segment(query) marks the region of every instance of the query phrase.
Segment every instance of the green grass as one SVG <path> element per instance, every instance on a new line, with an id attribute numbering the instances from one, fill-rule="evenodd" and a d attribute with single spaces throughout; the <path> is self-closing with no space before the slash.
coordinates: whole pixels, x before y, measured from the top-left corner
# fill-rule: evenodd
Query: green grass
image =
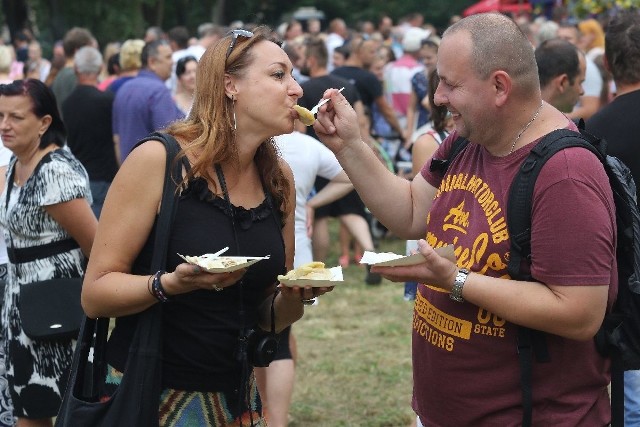
<path id="1" fill-rule="evenodd" d="M 332 292 L 321 297 L 318 305 L 305 308 L 305 316 L 292 327 L 297 341 L 298 355 L 290 427 L 338 427 L 342 426 L 393 427 L 409 426 L 415 417 L 410 405 L 412 385 L 411 376 L 411 321 L 413 304 L 403 299 L 404 285 L 383 280 L 380 286 L 368 286 L 364 284 L 365 268 L 353 264 L 344 270 L 345 283 L 338 286 Z M 404 240 L 382 239 L 377 250 L 404 253 Z M 331 252 L 327 265 L 331 267 L 337 265 L 337 255 Z M 332 237 L 333 246 L 337 246 L 337 240 Z"/>

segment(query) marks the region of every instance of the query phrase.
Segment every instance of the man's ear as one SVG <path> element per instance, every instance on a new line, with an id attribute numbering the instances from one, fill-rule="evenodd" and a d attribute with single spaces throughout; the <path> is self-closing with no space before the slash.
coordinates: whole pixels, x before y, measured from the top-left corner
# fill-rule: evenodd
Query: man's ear
<path id="1" fill-rule="evenodd" d="M 512 80 L 510 76 L 505 71 L 499 70 L 493 73 L 491 79 L 493 86 L 495 94 L 496 106 L 501 106 L 506 103 L 512 89 Z"/>
<path id="2" fill-rule="evenodd" d="M 566 89 L 570 84 L 569 78 L 568 77 L 566 73 L 565 73 L 556 77 L 554 80 L 556 88 L 559 93 L 564 93 Z"/>

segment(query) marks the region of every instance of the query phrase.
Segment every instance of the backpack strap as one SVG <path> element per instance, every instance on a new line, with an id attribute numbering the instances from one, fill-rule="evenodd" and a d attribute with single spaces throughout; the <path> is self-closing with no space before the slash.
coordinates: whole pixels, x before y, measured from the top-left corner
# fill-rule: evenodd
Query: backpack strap
<path id="1" fill-rule="evenodd" d="M 600 140 L 566 129 L 559 129 L 548 134 L 534 147 L 522 164 L 511 185 L 508 199 L 507 218 L 511 246 L 508 267 L 509 274 L 514 280 L 532 280 L 531 274 L 524 274 L 521 270 L 523 261 L 530 265 L 531 255 L 531 217 L 533 192 L 537 178 L 547 160 L 564 148 L 579 146 L 590 150 L 602 160 L 604 159 L 603 144 Z M 522 426 L 527 427 L 532 425 L 532 374 L 534 357 L 537 362 L 546 362 L 550 360 L 546 343 L 545 333 L 520 326 L 518 330 L 517 349 L 520 364 L 523 414 Z"/>
<path id="2" fill-rule="evenodd" d="M 522 261 L 530 262 L 531 252 L 531 217 L 533 192 L 537 178 L 547 160 L 560 151 L 570 147 L 583 147 L 591 151 L 604 162 L 604 144 L 595 138 L 593 142 L 589 140 L 589 136 L 566 129 L 557 129 L 545 136 L 532 150 L 522 164 L 511 185 L 508 200 L 507 221 L 511 244 L 510 255 L 508 270 L 510 277 L 517 280 L 531 280 L 531 276 L 523 274 L 521 270 Z"/>
<path id="3" fill-rule="evenodd" d="M 429 167 L 432 172 L 437 171 L 441 176 L 445 175 L 452 161 L 465 149 L 469 142 L 466 138 L 460 136 L 453 142 L 450 148 L 448 155 L 446 159 L 441 159 L 433 158 Z"/>

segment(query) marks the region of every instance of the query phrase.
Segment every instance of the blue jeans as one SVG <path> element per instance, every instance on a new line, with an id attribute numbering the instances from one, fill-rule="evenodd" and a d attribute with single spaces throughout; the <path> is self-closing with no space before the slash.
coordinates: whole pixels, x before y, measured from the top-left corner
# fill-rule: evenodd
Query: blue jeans
<path id="1" fill-rule="evenodd" d="M 624 413 L 625 426 L 640 426 L 640 370 L 624 371 Z"/>
<path id="2" fill-rule="evenodd" d="M 92 195 L 93 202 L 91 206 L 92 210 L 97 218 L 99 219 L 106 195 L 111 184 L 110 182 L 104 181 L 90 181 L 90 187 Z"/>

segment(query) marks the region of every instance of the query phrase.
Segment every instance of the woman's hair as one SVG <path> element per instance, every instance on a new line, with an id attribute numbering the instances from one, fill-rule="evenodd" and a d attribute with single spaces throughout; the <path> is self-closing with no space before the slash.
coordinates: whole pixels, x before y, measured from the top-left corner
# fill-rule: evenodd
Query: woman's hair
<path id="1" fill-rule="evenodd" d="M 140 39 L 130 39 L 125 41 L 121 47 L 119 58 L 121 71 L 126 71 L 139 70 L 142 66 L 141 55 L 145 42 Z"/>
<path id="2" fill-rule="evenodd" d="M 176 66 L 175 71 L 176 75 L 178 78 L 182 76 L 186 71 L 186 65 L 190 62 L 198 62 L 196 58 L 193 56 L 189 55 L 181 58 L 176 62 Z"/>
<path id="3" fill-rule="evenodd" d="M 195 176 L 202 176 L 215 185 L 215 181 L 212 175 L 211 166 L 219 163 L 228 162 L 237 167 L 239 160 L 234 129 L 234 101 L 225 94 L 225 74 L 243 78 L 254 61 L 253 48 L 258 42 L 269 41 L 279 44 L 268 27 L 261 26 L 253 30 L 253 36 L 248 38 L 241 35 L 236 37 L 233 49 L 228 53 L 229 48 L 234 39 L 232 32 L 207 49 L 197 65 L 196 86 L 194 101 L 188 117 L 169 126 L 167 131 L 183 142 L 183 150 L 178 157 L 192 154 L 192 167 L 182 182 L 184 183 Z M 274 139 L 270 137 L 259 146 L 254 159 L 264 186 L 274 199 L 275 206 L 279 207 L 285 216 L 292 208 L 294 202 L 288 199 L 292 184 L 285 176 L 281 168 Z"/>
<path id="4" fill-rule="evenodd" d="M 28 78 L 30 79 L 16 80 L 12 83 L 0 85 L 0 96 L 26 96 L 30 98 L 32 105 L 32 111 L 38 118 L 42 118 L 47 115 L 51 116 L 52 120 L 50 125 L 41 138 L 39 148 L 45 148 L 51 144 L 54 144 L 60 147 L 64 146 L 66 138 L 66 129 L 59 113 L 55 97 L 51 89 L 38 79 Z"/>
<path id="5" fill-rule="evenodd" d="M 446 122 L 446 118 L 448 111 L 446 107 L 442 105 L 436 105 L 434 98 L 440 79 L 437 70 L 433 69 L 428 76 L 428 97 L 430 108 L 431 118 L 433 122 L 433 129 L 438 132 L 441 132 L 445 130 Z"/>
<path id="6" fill-rule="evenodd" d="M 605 34 L 603 29 L 600 23 L 595 19 L 591 18 L 586 20 L 585 20 L 578 23 L 578 28 L 582 34 L 589 34 L 594 36 L 594 37 L 589 46 L 585 47 L 587 51 L 593 48 L 598 47 L 604 49 L 605 45 Z"/>

